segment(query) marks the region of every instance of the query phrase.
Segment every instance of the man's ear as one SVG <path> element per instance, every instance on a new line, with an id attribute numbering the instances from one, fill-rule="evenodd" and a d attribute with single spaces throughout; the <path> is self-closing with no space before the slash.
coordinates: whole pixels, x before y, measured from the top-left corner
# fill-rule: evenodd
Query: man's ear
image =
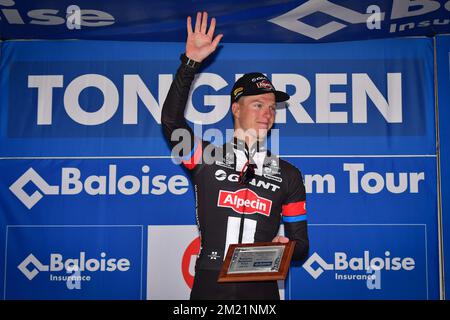
<path id="1" fill-rule="evenodd" d="M 233 116 L 235 118 L 239 118 L 240 110 L 240 106 L 238 102 L 233 102 L 231 107 Z"/>

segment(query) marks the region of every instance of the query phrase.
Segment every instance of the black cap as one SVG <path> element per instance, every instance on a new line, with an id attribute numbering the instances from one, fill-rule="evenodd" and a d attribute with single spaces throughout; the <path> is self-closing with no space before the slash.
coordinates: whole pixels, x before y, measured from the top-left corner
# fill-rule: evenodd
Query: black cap
<path id="1" fill-rule="evenodd" d="M 247 96 L 258 95 L 271 92 L 275 94 L 275 98 L 276 102 L 280 102 L 287 101 L 290 97 L 287 93 L 280 91 L 276 90 L 273 85 L 270 81 L 263 73 L 248 73 L 244 75 L 236 81 L 232 89 L 231 94 L 231 103 L 236 102 L 242 96 Z"/>

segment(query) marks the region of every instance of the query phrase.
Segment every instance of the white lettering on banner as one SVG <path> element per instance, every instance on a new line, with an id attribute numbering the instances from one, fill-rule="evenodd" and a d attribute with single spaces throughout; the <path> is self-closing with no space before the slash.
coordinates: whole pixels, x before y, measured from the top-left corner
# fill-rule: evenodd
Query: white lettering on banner
<path id="1" fill-rule="evenodd" d="M 138 124 L 138 112 L 137 108 L 138 104 L 138 96 L 142 102 L 153 117 L 155 119 L 160 123 L 162 106 L 167 96 L 171 84 L 173 80 L 173 75 L 160 74 L 159 77 L 159 90 L 158 94 L 159 98 L 159 102 L 157 102 L 146 85 L 138 75 L 124 75 L 124 102 L 123 107 L 124 109 L 123 124 Z"/>
<path id="2" fill-rule="evenodd" d="M 441 5 L 440 5 L 439 1 L 431 0 L 393 0 L 392 5 L 391 19 L 400 19 L 410 17 L 427 14 L 431 12 L 435 11 L 439 9 Z"/>
<path id="3" fill-rule="evenodd" d="M 113 258 L 109 259 L 105 259 L 106 253 L 102 252 L 100 260 L 94 258 L 86 260 L 86 256 L 85 252 L 80 252 L 79 259 L 67 259 L 64 261 L 63 255 L 59 254 L 51 254 L 50 259 L 50 271 L 60 271 L 70 269 L 77 265 L 80 272 L 87 271 L 93 272 L 100 271 L 106 271 L 111 272 L 116 270 L 121 271 L 125 271 L 129 270 L 130 266 L 130 261 L 127 259 L 120 259 L 118 260 Z"/>
<path id="4" fill-rule="evenodd" d="M 38 90 L 37 95 L 38 99 L 37 112 L 37 125 L 52 125 L 52 117 L 53 95 L 53 88 L 63 88 L 63 75 L 53 76 L 49 75 L 45 76 L 34 76 L 30 75 L 28 78 L 28 88 L 37 88 Z"/>
<path id="5" fill-rule="evenodd" d="M 313 175 L 304 175 L 305 185 L 305 189 L 307 193 L 312 193 L 314 189 L 314 185 L 316 186 L 315 191 L 316 189 L 316 193 L 335 193 L 335 179 L 333 175 L 329 174 L 323 175 L 315 174 Z M 327 189 L 325 192 L 325 181 L 327 185 Z"/>
<path id="6" fill-rule="evenodd" d="M 105 259 L 107 255 L 104 251 L 100 255 L 101 259 L 91 258 L 86 260 L 86 253 L 81 251 L 79 257 L 74 259 L 73 258 L 65 259 L 62 254 L 56 253 L 51 253 L 49 265 L 45 265 L 38 260 L 33 254 L 29 254 L 19 265 L 18 268 L 30 281 L 37 276 L 39 272 L 60 272 L 66 270 L 70 271 L 75 269 L 81 272 L 87 271 L 92 272 L 112 272 L 117 271 L 124 272 L 130 270 L 131 264 L 129 260 L 125 258 L 118 259 L 114 258 Z M 62 279 L 65 281 L 68 279 Z"/>
<path id="7" fill-rule="evenodd" d="M 99 125 L 111 119 L 118 109 L 119 99 L 119 95 L 116 87 L 112 81 L 102 75 L 92 74 L 88 74 L 75 78 L 67 87 L 64 96 L 64 106 L 67 113 L 75 122 L 85 125 Z M 79 96 L 82 91 L 89 87 L 94 87 L 99 89 L 102 93 L 104 100 L 103 104 L 96 112 L 87 112 L 80 107 L 79 102 Z"/>
<path id="8" fill-rule="evenodd" d="M 343 167 L 344 171 L 349 171 L 350 193 L 359 193 L 359 187 L 360 185 L 364 192 L 371 194 L 375 194 L 380 192 L 386 187 L 389 192 L 397 194 L 405 192 L 408 190 L 409 193 L 419 193 L 419 182 L 425 180 L 425 172 L 412 172 L 408 173 L 402 172 L 395 174 L 392 172 L 387 172 L 384 177 L 380 174 L 376 172 L 366 172 L 359 180 L 359 172 L 364 171 L 364 163 L 344 163 Z M 394 184 L 397 179 L 398 185 Z M 370 184 L 372 180 L 374 183 Z"/>
<path id="9" fill-rule="evenodd" d="M 387 73 L 388 100 L 384 99 L 383 95 L 376 87 L 367 74 L 352 74 L 352 99 L 353 123 L 367 123 L 367 95 L 388 123 L 402 123 L 401 73 Z M 345 92 L 332 92 L 331 85 L 343 85 L 347 84 L 347 78 L 346 74 L 316 74 L 316 87 L 317 92 L 326 92 L 327 94 L 323 94 L 316 95 L 316 109 L 317 113 L 316 118 L 316 123 L 348 123 L 348 119 L 347 112 L 339 111 L 341 112 L 331 111 L 331 104 L 345 104 L 347 101 Z"/>
<path id="10" fill-rule="evenodd" d="M 366 13 L 361 13 L 338 4 L 333 3 L 328 0 L 310 0 L 293 9 L 268 21 L 286 29 L 300 34 L 315 40 L 318 40 L 344 29 L 350 25 L 361 24 L 365 23 L 368 31 L 381 29 L 381 23 L 389 13 L 382 12 L 377 5 L 369 5 L 366 10 Z M 391 21 L 399 19 L 411 18 L 431 13 L 441 8 L 441 3 L 436 0 L 392 0 L 392 7 L 390 15 Z M 418 22 L 414 21 L 402 24 L 397 28 L 397 23 L 384 23 L 389 26 L 389 33 L 393 33 L 417 27 L 429 27 L 432 25 L 442 25 L 450 23 L 449 19 L 442 20 L 436 19 L 431 21 L 427 20 Z M 320 26 L 313 26 L 303 21 L 303 18 L 318 12 L 337 18 Z M 450 0 L 443 5 L 444 10 L 450 11 Z M 385 8 L 387 11 L 391 8 Z M 376 23 L 372 23 L 375 19 Z"/>
<path id="11" fill-rule="evenodd" d="M 316 280 L 323 272 L 332 270 L 337 271 L 345 271 L 349 270 L 354 271 L 382 270 L 389 271 L 401 271 L 399 270 L 411 271 L 415 269 L 415 260 L 411 257 L 390 257 L 391 254 L 389 250 L 384 253 L 384 257 L 370 257 L 370 251 L 366 250 L 365 249 L 363 257 L 354 257 L 349 259 L 346 252 L 334 252 L 334 263 L 332 264 L 327 263 L 317 252 L 313 253 L 303 265 L 303 268 Z M 336 273 L 335 280 L 366 280 L 368 279 L 367 275 L 358 278 L 356 274 L 343 275 Z"/>
<path id="12" fill-rule="evenodd" d="M 314 123 L 314 121 L 302 105 L 309 97 L 311 93 L 311 86 L 307 78 L 301 75 L 295 74 L 272 74 L 272 81 L 275 87 L 282 91 L 286 91 L 289 84 L 297 88 L 301 88 L 301 90 L 296 90 L 294 94 L 290 95 L 288 109 L 291 113 L 297 123 Z M 275 116 L 275 123 L 286 123 L 286 108 L 277 109 Z"/>
<path id="13" fill-rule="evenodd" d="M 347 104 L 347 93 L 331 89 L 333 85 L 347 85 L 347 73 L 326 74 L 318 73 L 315 77 L 315 92 L 321 92 L 315 96 L 316 116 L 315 122 L 302 104 L 311 97 L 311 85 L 305 77 L 295 74 L 273 74 L 274 85 L 281 90 L 286 90 L 288 86 L 294 86 L 296 90 L 289 101 L 288 109 L 297 123 L 331 123 L 342 124 L 349 123 L 349 112 L 353 123 L 368 123 L 367 111 L 369 98 L 387 123 L 402 123 L 403 116 L 402 97 L 402 73 L 387 73 L 387 99 L 368 75 L 359 73 L 352 74 L 352 99 L 351 106 L 345 106 L 349 111 L 332 111 L 333 104 Z M 65 89 L 63 102 L 67 115 L 74 121 L 80 124 L 90 126 L 103 124 L 110 120 L 118 111 L 121 90 L 106 76 L 97 74 L 85 74 L 73 79 Z M 123 125 L 138 125 L 138 97 L 142 102 L 147 110 L 156 122 L 160 123 L 162 104 L 166 97 L 172 81 L 173 75 L 160 74 L 158 79 L 158 102 L 154 97 L 139 75 L 125 74 L 123 78 Z M 209 86 L 217 91 L 226 87 L 227 83 L 220 75 L 209 73 L 197 75 L 197 80 L 194 84 L 187 105 L 186 117 L 190 122 L 205 124 L 213 124 L 219 122 L 229 113 L 230 101 L 229 95 L 204 95 L 204 105 L 213 106 L 208 112 L 201 112 L 193 105 L 192 98 L 193 92 L 201 86 Z M 53 92 L 59 88 L 63 88 L 64 79 L 63 75 L 28 75 L 28 88 L 37 89 L 37 125 L 52 125 L 54 121 L 52 117 L 54 100 Z M 103 104 L 96 112 L 87 112 L 79 104 L 79 96 L 85 88 L 97 88 L 103 94 Z M 276 116 L 276 123 L 286 123 L 286 109 L 278 109 Z"/>
<path id="14" fill-rule="evenodd" d="M 73 195 L 81 193 L 83 190 L 90 195 L 112 195 L 116 194 L 116 190 L 125 195 L 132 195 L 141 191 L 141 194 L 146 195 L 152 194 L 157 195 L 161 195 L 168 191 L 176 195 L 181 195 L 188 191 L 188 183 L 187 178 L 181 175 L 175 175 L 169 178 L 168 182 L 166 183 L 167 176 L 163 175 L 157 175 L 153 177 L 150 185 L 149 177 L 144 175 L 140 180 L 137 176 L 126 175 L 117 180 L 116 175 L 116 165 L 109 165 L 108 176 L 88 176 L 83 183 L 81 180 L 81 171 L 77 168 L 62 168 L 62 173 L 61 194 Z M 144 165 L 143 172 L 148 174 L 149 167 Z"/>
<path id="15" fill-rule="evenodd" d="M 214 106 L 211 112 L 200 112 L 196 110 L 192 102 L 192 97 L 193 93 L 198 87 L 206 85 L 211 87 L 217 91 L 226 87 L 228 83 L 219 75 L 211 73 L 202 73 L 197 75 L 192 89 L 189 98 L 187 106 L 186 117 L 189 121 L 206 125 L 216 123 L 223 119 L 227 115 L 230 105 L 230 95 L 204 95 L 204 105 Z"/>
<path id="16" fill-rule="evenodd" d="M 9 0 L 0 0 L 0 20 L 5 20 L 8 24 L 25 25 L 23 24 L 42 25 L 53 26 L 66 24 L 66 14 L 67 10 L 47 9 L 37 9 L 31 10 L 25 13 L 21 13 L 18 9 L 12 8 L 15 4 L 15 1 Z M 114 17 L 110 14 L 104 11 L 88 9 L 81 9 L 79 13 L 79 25 L 89 27 L 101 27 L 111 25 L 115 23 Z M 67 17 L 69 23 L 70 17 L 71 16 Z"/>
<path id="17" fill-rule="evenodd" d="M 145 164 L 142 168 L 143 175 L 139 177 L 131 175 L 125 175 L 117 178 L 117 165 L 109 165 L 108 175 L 91 175 L 82 180 L 81 170 L 73 167 L 65 167 L 61 169 L 61 181 L 60 186 L 54 186 L 50 185 L 31 167 L 9 187 L 10 190 L 29 210 L 46 195 L 77 195 L 84 191 L 89 195 L 95 196 L 100 195 L 115 195 L 118 190 L 121 194 L 130 196 L 139 193 L 143 195 L 162 195 L 168 191 L 175 195 L 181 195 L 187 192 L 189 184 L 188 180 L 185 176 L 179 175 L 168 177 L 164 175 L 156 175 L 152 179 L 147 175 L 151 168 Z M 30 181 L 38 188 L 31 196 L 23 189 Z"/>
<path id="18" fill-rule="evenodd" d="M 151 180 L 149 175 L 150 167 L 145 165 L 141 169 L 143 176 L 125 175 L 117 177 L 117 165 L 109 165 L 108 175 L 92 175 L 82 178 L 81 170 L 74 167 L 65 167 L 61 169 L 61 185 L 50 185 L 31 167 L 8 188 L 29 210 L 42 199 L 44 195 L 76 195 L 85 192 L 89 195 L 95 196 L 100 195 L 114 195 L 118 192 L 129 196 L 139 193 L 143 195 L 162 195 L 168 191 L 175 195 L 181 195 L 187 192 L 189 184 L 188 179 L 182 175 L 176 175 L 169 177 L 162 175 L 155 175 Z M 371 194 L 376 194 L 386 189 L 389 193 L 398 194 L 407 192 L 419 194 L 420 181 L 425 181 L 425 172 L 387 172 L 383 174 L 376 172 L 364 172 L 365 167 L 364 163 L 343 163 L 343 170 L 348 172 L 349 182 L 349 193 L 365 192 Z M 307 193 L 336 193 L 336 178 L 331 174 L 304 174 L 305 189 Z M 280 189 L 279 185 L 254 178 L 249 183 L 254 186 L 275 192 Z M 233 182 L 237 182 L 239 174 L 228 174 L 223 170 L 217 170 L 214 177 L 219 181 L 227 180 Z M 241 203 L 241 200 L 231 201 L 233 197 L 224 199 L 224 203 L 238 207 L 255 207 L 256 203 Z M 37 190 L 30 195 L 24 189 L 28 183 L 33 183 Z"/>
<path id="19" fill-rule="evenodd" d="M 399 31 L 400 32 L 407 30 L 411 30 L 418 27 L 421 28 L 426 28 L 432 26 L 439 26 L 446 25 L 450 24 L 450 19 L 435 19 L 431 20 L 427 20 L 418 22 L 414 22 L 406 23 L 398 25 L 395 23 L 391 24 L 389 32 L 392 33 Z M 449 8 L 446 9 L 450 12 L 450 2 L 448 2 Z"/>
<path id="20" fill-rule="evenodd" d="M 317 90 L 320 94 L 316 94 L 316 109 L 317 113 L 316 118 L 316 123 L 348 123 L 347 112 L 331 112 L 331 104 L 346 104 L 346 94 L 343 92 L 332 92 L 331 85 L 343 85 L 347 84 L 347 74 L 316 74 L 316 84 Z M 321 94 L 322 92 L 326 92 L 326 94 Z"/>
<path id="21" fill-rule="evenodd" d="M 415 268 L 415 261 L 411 258 L 403 258 L 398 257 L 390 258 L 390 251 L 385 252 L 385 257 L 383 258 L 380 257 L 370 258 L 370 254 L 369 251 L 364 251 L 364 257 L 358 258 L 360 257 L 348 259 L 347 254 L 343 252 L 335 252 L 335 270 L 344 270 L 348 269 L 355 270 L 368 270 L 370 269 L 383 270 L 381 269 L 397 271 L 403 269 L 409 271 Z"/>
<path id="22" fill-rule="evenodd" d="M 382 115 L 389 123 L 402 123 L 402 92 L 401 85 L 402 81 L 401 77 L 401 73 L 387 73 L 388 99 L 386 100 L 382 94 L 376 87 L 367 74 L 352 74 L 352 93 L 353 101 L 352 105 L 353 113 L 353 123 L 367 123 L 367 97 L 370 97 L 371 100 Z"/>

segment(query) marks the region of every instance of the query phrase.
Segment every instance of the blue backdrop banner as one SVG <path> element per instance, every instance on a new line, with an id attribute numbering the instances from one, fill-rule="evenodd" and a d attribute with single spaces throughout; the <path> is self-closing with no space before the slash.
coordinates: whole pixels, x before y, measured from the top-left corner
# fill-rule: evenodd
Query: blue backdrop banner
<path id="1" fill-rule="evenodd" d="M 444 272 L 447 276 L 445 279 L 445 285 L 446 299 L 449 299 L 450 287 L 450 282 L 448 276 L 450 273 L 450 224 L 450 205 L 449 201 L 450 197 L 450 126 L 447 120 L 450 116 L 450 36 L 439 36 L 437 40 L 438 91 L 439 127 L 440 155 L 440 172 L 441 176 L 440 183 L 441 184 L 442 202 L 441 206 L 442 214 L 443 238 Z"/>
<path id="2" fill-rule="evenodd" d="M 243 73 L 258 70 L 269 75 L 276 87 L 287 90 L 292 96 L 286 109 L 278 110 L 275 127 L 280 130 L 280 154 L 435 154 L 432 40 L 423 39 L 375 41 L 358 43 L 302 45 L 226 44 L 201 70 L 193 89 L 186 117 L 191 121 L 203 124 L 198 134 L 207 135 L 209 129 L 220 129 L 225 136 L 225 128 L 232 128 L 229 93 L 236 78 Z M 1 110 L 0 154 L 6 156 L 29 156 L 148 155 L 155 156 L 170 155 L 160 129 L 160 113 L 183 48 L 182 44 L 99 42 L 35 42 L 5 42 L 2 49 L 1 81 L 4 92 L 0 98 Z"/>
<path id="3" fill-rule="evenodd" d="M 161 109 L 183 51 L 182 43 L 97 42 L 93 41 L 8 41 L 1 44 L 0 77 L 0 223 L 0 248 L 6 262 L 0 265 L 0 289 L 4 299 L 104 299 L 187 298 L 192 283 L 193 263 L 198 247 L 198 236 L 195 231 L 194 191 L 187 172 L 174 162 L 160 128 Z M 281 288 L 284 299 L 439 299 L 438 211 L 433 54 L 433 42 L 429 39 L 392 39 L 315 45 L 226 44 L 202 67 L 193 85 L 186 114 L 197 135 L 219 144 L 227 139 L 227 130 L 232 128 L 229 92 L 236 78 L 244 73 L 257 70 L 267 74 L 276 87 L 291 94 L 288 105 L 280 104 L 269 143 L 274 152 L 301 169 L 307 192 L 311 247 L 305 264 L 293 264 L 288 280 Z"/>
<path id="4" fill-rule="evenodd" d="M 175 0 L 129 0 L 125 2 L 120 0 L 99 1 L 87 0 L 61 0 L 57 1 L 49 0 L 30 1 L 12 0 L 2 0 L 0 4 L 0 39 L 76 39 L 109 40 L 166 41 L 185 41 L 185 20 L 188 15 L 194 16 L 197 11 L 206 11 L 217 19 L 219 32 L 224 34 L 225 41 L 235 43 L 269 42 L 274 43 L 317 43 L 321 42 L 359 40 L 408 36 L 428 36 L 450 32 L 450 21 L 448 17 L 450 7 L 447 0 L 272 0 L 248 0 L 244 3 L 238 0 L 218 0 L 196 1 L 194 6 L 189 2 L 182 2 Z"/>

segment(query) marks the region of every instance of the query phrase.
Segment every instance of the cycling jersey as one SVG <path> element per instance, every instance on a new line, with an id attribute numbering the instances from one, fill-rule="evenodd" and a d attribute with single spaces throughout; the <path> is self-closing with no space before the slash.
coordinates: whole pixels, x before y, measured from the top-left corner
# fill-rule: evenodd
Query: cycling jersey
<path id="1" fill-rule="evenodd" d="M 238 298 L 240 289 L 250 288 L 253 292 L 258 286 L 268 288 L 268 298 L 277 298 L 278 292 L 275 281 L 250 284 L 239 283 L 229 284 L 217 284 L 217 274 L 221 268 L 229 245 L 236 243 L 270 242 L 278 233 L 281 221 L 283 222 L 285 235 L 296 243 L 292 260 L 299 260 L 307 255 L 309 244 L 307 232 L 306 195 L 301 173 L 296 167 L 281 159 L 275 157 L 264 147 L 256 143 L 248 149 L 245 142 L 235 138 L 219 147 L 195 137 L 184 116 L 185 109 L 191 85 L 198 67 L 192 67 L 182 64 L 178 69 L 163 107 L 161 120 L 164 133 L 173 149 L 180 141 L 171 138 L 176 129 L 184 129 L 188 134 L 188 148 L 182 149 L 180 156 L 185 167 L 189 170 L 195 191 L 197 224 L 200 232 L 201 248 L 196 264 L 196 274 L 193 291 L 191 297 L 210 299 L 216 297 L 227 298 L 220 294 L 221 287 L 232 298 Z M 255 176 L 247 185 L 238 183 L 240 173 L 248 163 L 255 163 Z"/>

